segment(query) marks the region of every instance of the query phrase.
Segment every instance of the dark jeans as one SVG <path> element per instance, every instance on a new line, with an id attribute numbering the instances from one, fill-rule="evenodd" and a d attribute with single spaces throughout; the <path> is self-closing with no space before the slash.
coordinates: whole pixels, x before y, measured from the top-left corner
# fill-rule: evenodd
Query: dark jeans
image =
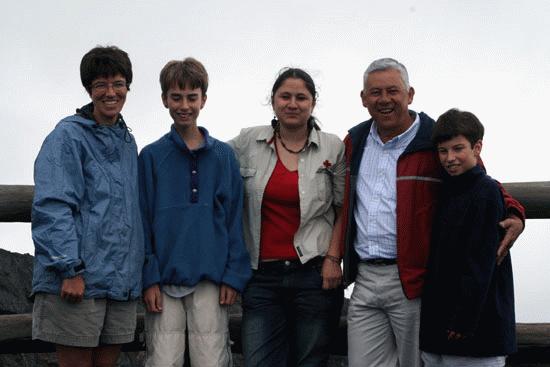
<path id="1" fill-rule="evenodd" d="M 321 263 L 320 259 L 315 259 L 304 265 L 294 262 L 286 262 L 282 261 L 261 263 L 259 268 L 254 274 L 243 294 L 243 303 L 242 338 L 245 367 L 298 366 L 302 367 L 325 366 L 329 355 L 331 337 L 338 324 L 343 300 L 343 289 L 322 290 Z"/>

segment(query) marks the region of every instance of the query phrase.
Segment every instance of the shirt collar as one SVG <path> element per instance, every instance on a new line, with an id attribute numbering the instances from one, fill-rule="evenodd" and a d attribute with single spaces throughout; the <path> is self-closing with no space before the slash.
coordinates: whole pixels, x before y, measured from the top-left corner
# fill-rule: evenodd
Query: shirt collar
<path id="1" fill-rule="evenodd" d="M 375 141 L 379 144 L 383 145 L 391 143 L 396 145 L 404 140 L 408 140 L 416 134 L 420 121 L 419 115 L 417 113 L 411 112 L 414 113 L 414 121 L 408 129 L 399 135 L 391 139 L 385 143 L 383 143 L 377 131 L 377 125 L 376 120 L 372 123 L 369 134 L 373 139 Z"/>

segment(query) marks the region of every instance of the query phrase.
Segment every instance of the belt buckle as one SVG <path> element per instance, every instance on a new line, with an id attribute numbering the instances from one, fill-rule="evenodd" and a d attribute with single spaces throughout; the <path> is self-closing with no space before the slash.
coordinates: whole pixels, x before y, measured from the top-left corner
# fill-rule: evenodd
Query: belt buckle
<path id="1" fill-rule="evenodd" d="M 365 263 L 371 265 L 376 265 L 374 266 L 381 265 L 391 265 L 396 264 L 396 260 L 394 259 L 379 258 L 375 258 L 373 259 L 369 259 L 365 260 Z"/>

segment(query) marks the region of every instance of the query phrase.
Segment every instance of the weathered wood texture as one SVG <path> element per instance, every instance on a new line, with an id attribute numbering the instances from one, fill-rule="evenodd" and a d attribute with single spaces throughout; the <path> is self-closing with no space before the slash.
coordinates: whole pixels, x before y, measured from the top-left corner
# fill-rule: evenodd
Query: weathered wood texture
<path id="1" fill-rule="evenodd" d="M 508 358 L 507 365 L 529 366 L 531 362 L 533 366 L 544 366 L 550 364 L 550 324 L 546 323 L 538 323 L 534 324 L 517 324 L 518 348 L 518 352 Z"/>
<path id="2" fill-rule="evenodd" d="M 55 351 L 52 344 L 30 340 L 32 319 L 31 314 L 20 314 L 18 315 L 0 315 L 0 354 L 39 353 Z M 550 323 L 542 324 L 518 324 L 517 329 L 519 353 L 512 357 L 512 361 L 533 362 L 550 362 Z M 346 341 L 346 327 L 345 318 L 342 318 L 338 332 L 334 339 L 335 343 L 332 347 L 331 354 L 338 355 L 345 355 L 347 350 Z M 240 338 L 240 325 L 241 319 L 240 315 L 232 314 L 230 320 L 230 327 L 231 339 L 235 342 L 232 348 L 234 353 L 240 353 L 241 349 Z M 138 314 L 138 322 L 135 341 L 124 346 L 124 351 L 135 351 L 144 350 L 143 327 L 143 314 Z"/>
<path id="3" fill-rule="evenodd" d="M 543 182 L 528 182 L 504 183 L 503 185 L 509 194 L 522 203 L 526 210 L 526 217 L 529 219 L 541 219 L 550 218 L 550 181 Z"/>
<path id="4" fill-rule="evenodd" d="M 34 193 L 34 186 L 28 185 L 0 185 L 0 222 L 30 222 L 31 218 L 31 206 Z"/>
<path id="5" fill-rule="evenodd" d="M 545 182 L 534 182 L 504 183 L 503 185 L 510 194 L 522 203 L 526 209 L 526 214 L 528 219 L 539 219 L 550 218 L 550 181 Z M 34 186 L 28 185 L 0 185 L 0 222 L 30 222 L 30 212 L 34 190 Z"/>

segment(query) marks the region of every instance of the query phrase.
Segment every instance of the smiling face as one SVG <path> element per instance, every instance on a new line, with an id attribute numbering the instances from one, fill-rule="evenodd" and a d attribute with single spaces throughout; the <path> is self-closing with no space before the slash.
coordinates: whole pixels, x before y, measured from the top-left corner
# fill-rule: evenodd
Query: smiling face
<path id="1" fill-rule="evenodd" d="M 477 160 L 481 151 L 483 141 L 479 140 L 472 146 L 468 139 L 462 135 L 458 135 L 449 140 L 437 144 L 440 163 L 450 176 L 459 176 L 477 165 Z"/>
<path id="2" fill-rule="evenodd" d="M 364 88 L 361 92 L 362 103 L 368 110 L 372 118 L 376 121 L 379 134 L 383 141 L 389 140 L 407 130 L 413 122 L 408 110 L 408 105 L 413 102 L 414 90 L 411 86 L 408 90 L 405 85 L 398 70 L 394 69 L 387 69 L 371 72 L 368 76 Z"/>
<path id="3" fill-rule="evenodd" d="M 201 88 L 195 88 L 193 89 L 187 86 L 183 89 L 176 85 L 175 85 L 168 89 L 167 93 L 162 95 L 162 99 L 164 106 L 168 109 L 177 130 L 197 127 L 197 119 L 206 101 L 206 95 L 203 95 Z"/>
<path id="4" fill-rule="evenodd" d="M 120 74 L 109 77 L 99 77 L 93 80 L 90 89 L 90 96 L 94 106 L 93 115 L 97 123 L 101 124 L 110 125 L 114 124 L 117 120 L 120 113 L 125 103 L 128 90 L 125 78 Z"/>
<path id="5" fill-rule="evenodd" d="M 272 101 L 273 110 L 282 127 L 291 129 L 302 128 L 307 128 L 307 124 L 315 105 L 314 98 L 307 88 L 305 83 L 302 79 L 296 78 L 287 78 L 274 93 Z"/>

